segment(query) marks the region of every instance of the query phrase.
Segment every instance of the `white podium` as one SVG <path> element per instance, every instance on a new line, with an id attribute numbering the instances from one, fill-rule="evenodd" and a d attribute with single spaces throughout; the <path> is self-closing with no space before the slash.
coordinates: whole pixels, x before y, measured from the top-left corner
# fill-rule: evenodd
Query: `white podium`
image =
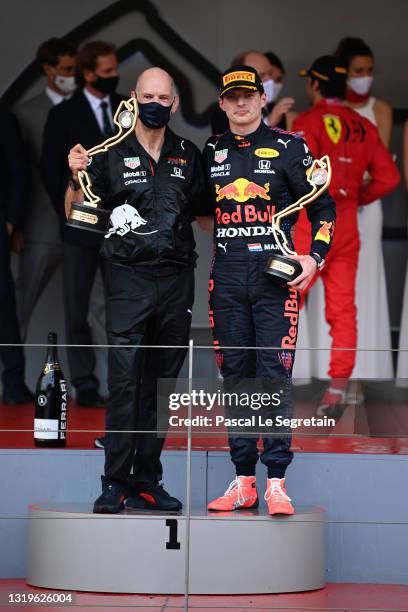
<path id="1" fill-rule="evenodd" d="M 27 583 L 39 587 L 65 590 L 122 593 L 181 594 L 185 593 L 185 572 L 187 559 L 189 563 L 189 594 L 249 594 L 295 592 L 322 588 L 325 584 L 325 521 L 323 509 L 298 507 L 295 515 L 288 517 L 269 517 L 264 509 L 223 513 L 210 513 L 205 510 L 193 509 L 188 521 L 184 513 L 124 513 L 117 515 L 93 515 L 91 505 L 79 504 L 51 504 L 30 505 L 29 511 Z M 186 550 L 186 529 L 190 527 L 189 551 Z"/>

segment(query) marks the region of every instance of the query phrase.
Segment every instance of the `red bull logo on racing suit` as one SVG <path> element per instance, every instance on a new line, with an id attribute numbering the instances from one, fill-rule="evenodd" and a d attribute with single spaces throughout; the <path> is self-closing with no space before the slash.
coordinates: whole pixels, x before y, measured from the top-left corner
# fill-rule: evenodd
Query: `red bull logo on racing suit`
<path id="1" fill-rule="evenodd" d="M 265 183 L 263 187 L 244 178 L 239 178 L 234 181 L 222 187 L 215 185 L 215 190 L 217 195 L 216 202 L 218 202 L 225 198 L 229 200 L 233 199 L 238 202 L 245 202 L 250 199 L 254 199 L 258 197 L 265 200 L 270 200 L 270 196 L 268 195 L 269 189 L 269 183 Z"/>
<path id="2" fill-rule="evenodd" d="M 289 298 L 285 300 L 284 309 L 284 317 L 289 319 L 290 326 L 288 330 L 288 334 L 282 338 L 281 345 L 281 349 L 295 349 L 296 345 L 298 321 L 299 313 L 298 294 L 297 290 L 293 288 L 289 288 Z"/>

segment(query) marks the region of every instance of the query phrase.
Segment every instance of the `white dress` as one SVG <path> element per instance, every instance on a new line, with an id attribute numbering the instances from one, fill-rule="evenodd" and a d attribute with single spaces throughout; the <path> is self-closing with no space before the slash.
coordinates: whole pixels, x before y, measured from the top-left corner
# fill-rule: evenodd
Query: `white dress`
<path id="1" fill-rule="evenodd" d="M 397 375 L 397 386 L 408 387 L 408 264 L 405 281 L 405 285 L 400 329 L 399 350 L 404 349 L 407 351 L 398 354 Z"/>
<path id="2" fill-rule="evenodd" d="M 370 378 L 391 379 L 393 375 L 391 348 L 391 337 L 384 265 L 382 250 L 382 207 L 380 199 L 359 209 L 358 216 L 358 225 L 361 242 L 356 283 L 356 295 L 358 338 L 357 345 L 359 349 L 388 349 L 384 351 L 357 351 L 356 362 L 351 378 Z M 319 278 L 309 293 L 305 319 L 306 319 L 312 347 L 325 349 L 311 352 L 312 375 L 323 379 L 328 377 L 331 338 L 324 314 L 324 290 L 322 282 Z M 375 98 L 370 97 L 365 106 L 354 110 L 375 124 L 374 106 Z M 408 329 L 408 296 L 406 297 L 407 323 Z M 408 377 L 408 368 L 406 368 L 406 377 Z M 408 355 L 406 359 L 408 367 Z"/>

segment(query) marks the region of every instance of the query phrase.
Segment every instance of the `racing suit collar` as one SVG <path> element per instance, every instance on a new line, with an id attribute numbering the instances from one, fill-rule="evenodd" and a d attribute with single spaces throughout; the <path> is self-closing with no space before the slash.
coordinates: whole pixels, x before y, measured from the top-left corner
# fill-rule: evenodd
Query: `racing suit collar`
<path id="1" fill-rule="evenodd" d="M 322 99 L 316 102 L 314 106 L 316 108 L 327 106 L 338 105 L 342 106 L 344 105 L 343 101 L 339 98 L 322 98 Z"/>
<path id="2" fill-rule="evenodd" d="M 237 147 L 243 146 L 244 143 L 252 144 L 256 142 L 265 129 L 267 129 L 261 118 L 258 128 L 254 132 L 244 135 L 234 134 L 230 129 L 230 138 L 233 144 Z"/>

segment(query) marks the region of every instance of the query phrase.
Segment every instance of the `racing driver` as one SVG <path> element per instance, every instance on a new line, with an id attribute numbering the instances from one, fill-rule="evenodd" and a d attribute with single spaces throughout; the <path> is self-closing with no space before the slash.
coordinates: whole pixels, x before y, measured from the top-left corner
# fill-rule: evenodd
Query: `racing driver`
<path id="1" fill-rule="evenodd" d="M 294 123 L 294 129 L 299 130 L 316 156 L 329 154 L 333 170 L 330 192 L 335 200 L 337 211 L 337 227 L 333 247 L 321 275 L 325 291 L 325 311 L 332 341 L 329 372 L 330 382 L 319 407 L 319 415 L 338 415 L 345 401 L 347 385 L 355 364 L 355 351 L 357 340 L 357 328 L 355 298 L 355 284 L 360 243 L 358 229 L 358 206 L 367 205 L 395 189 L 399 182 L 399 172 L 390 154 L 382 142 L 377 128 L 367 119 L 361 116 L 342 102 L 345 96 L 347 77 L 346 69 L 339 64 L 338 59 L 332 56 L 322 56 L 315 61 L 310 68 L 300 71 L 300 76 L 306 77 L 306 90 L 313 108 L 298 115 Z M 310 227 L 302 211 L 295 233 L 296 248 L 305 253 L 310 243 Z M 370 178 L 365 180 L 366 171 Z"/>
<path id="2" fill-rule="evenodd" d="M 264 271 L 268 256 L 279 251 L 271 232 L 271 216 L 311 191 L 306 172 L 314 160 L 303 139 L 292 133 L 266 126 L 262 120 L 262 109 L 267 102 L 261 80 L 253 68 L 243 65 L 228 69 L 221 77 L 219 104 L 229 120 L 229 129 L 225 134 L 212 136 L 207 142 L 203 153 L 208 197 L 208 213 L 213 215 L 215 251 L 212 271 L 209 283 L 210 316 L 216 359 L 225 380 L 253 379 L 290 381 L 296 342 L 298 315 L 298 291 L 305 289 L 329 251 L 335 219 L 335 204 L 326 192 L 306 208 L 312 227 L 313 238 L 309 255 L 293 256 L 302 266 L 304 272 L 288 285 L 281 286 L 272 281 Z M 227 511 L 258 507 L 255 472 L 258 454 L 256 437 L 234 435 L 229 431 L 229 442 L 232 461 L 235 465 L 236 475 L 224 495 L 208 504 L 210 510 Z M 294 514 L 294 509 L 285 490 L 284 473 L 292 458 L 289 434 L 281 437 L 264 435 L 261 459 L 269 471 L 265 496 L 270 514 Z M 298 215 L 294 215 L 286 218 L 281 226 L 291 244 L 291 228 Z M 254 352 L 241 347 L 275 347 L 275 350 L 260 348 Z M 322 225 L 332 228 L 326 237 L 320 231 Z M 206 221 L 199 219 L 200 226 L 205 227 Z M 292 402 L 288 393 L 285 402 Z M 229 350 L 222 347 L 238 347 Z"/>

